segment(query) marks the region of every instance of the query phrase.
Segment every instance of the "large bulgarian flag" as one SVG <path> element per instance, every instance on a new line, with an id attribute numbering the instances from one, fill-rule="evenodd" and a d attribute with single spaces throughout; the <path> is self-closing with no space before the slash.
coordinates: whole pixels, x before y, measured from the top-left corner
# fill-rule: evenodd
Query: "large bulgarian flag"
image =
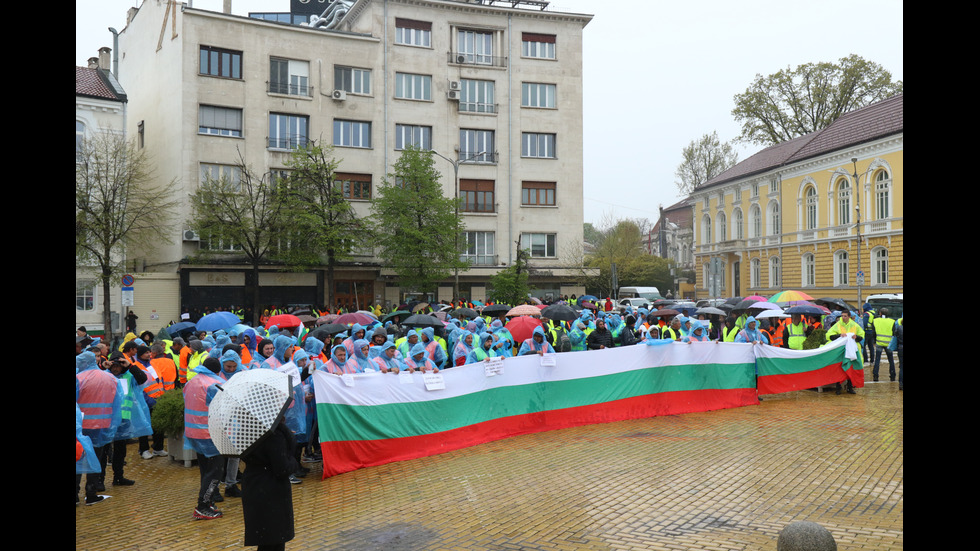
<path id="1" fill-rule="evenodd" d="M 758 394 L 771 394 L 787 392 L 816 387 L 850 380 L 854 387 L 864 387 L 863 363 L 860 348 L 851 338 L 840 338 L 818 349 L 799 351 L 760 345 L 756 345 L 758 372 Z"/>
<path id="2" fill-rule="evenodd" d="M 491 375 L 483 364 L 472 364 L 441 371 L 443 388 L 428 390 L 421 374 L 404 377 L 392 374 L 366 373 L 343 378 L 320 371 L 314 373 L 316 404 L 325 478 L 364 467 L 428 456 L 512 436 L 588 424 L 710 410 L 758 404 L 753 345 L 729 343 L 665 343 L 661 345 L 640 345 L 611 349 L 508 358 L 501 362 L 501 373 Z"/>

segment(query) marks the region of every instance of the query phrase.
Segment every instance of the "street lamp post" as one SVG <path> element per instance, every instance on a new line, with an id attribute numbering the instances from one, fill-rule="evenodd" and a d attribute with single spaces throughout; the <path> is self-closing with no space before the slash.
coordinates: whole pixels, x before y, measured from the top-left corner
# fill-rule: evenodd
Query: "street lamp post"
<path id="1" fill-rule="evenodd" d="M 853 173 L 855 192 L 856 222 L 857 246 L 857 260 L 858 266 L 857 271 L 859 274 L 862 270 L 861 257 L 861 248 L 860 215 L 860 198 L 861 194 L 859 180 L 859 175 L 857 169 L 857 158 L 851 158 L 854 169 L 854 175 Z M 863 279 L 860 275 L 856 275 L 857 291 L 858 291 L 857 302 L 863 305 L 862 295 Z"/>
<path id="2" fill-rule="evenodd" d="M 463 159 L 452 160 L 434 150 L 429 150 L 434 154 L 452 164 L 454 171 L 454 181 L 455 217 L 458 222 L 459 218 L 459 179 L 458 174 L 459 164 L 484 155 L 485 151 L 480 152 L 469 156 Z M 454 293 L 453 302 L 459 299 L 459 277 L 458 258 L 454 266 Z M 456 255 L 459 253 L 459 235 L 457 230 L 454 240 Z"/>

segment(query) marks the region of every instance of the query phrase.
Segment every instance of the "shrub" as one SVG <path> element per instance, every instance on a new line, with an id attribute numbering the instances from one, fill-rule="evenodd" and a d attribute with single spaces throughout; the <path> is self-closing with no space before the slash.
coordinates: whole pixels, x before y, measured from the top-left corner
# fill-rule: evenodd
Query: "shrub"
<path id="1" fill-rule="evenodd" d="M 158 399 L 156 404 L 152 413 L 152 427 L 155 432 L 160 432 L 169 437 L 181 437 L 184 429 L 184 400 L 182 390 L 178 389 L 172 389 L 167 391 Z"/>

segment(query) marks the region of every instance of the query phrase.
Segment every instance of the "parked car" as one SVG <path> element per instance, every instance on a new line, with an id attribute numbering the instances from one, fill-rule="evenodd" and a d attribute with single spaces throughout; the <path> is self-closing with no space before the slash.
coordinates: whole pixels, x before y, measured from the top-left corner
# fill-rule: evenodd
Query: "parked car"
<path id="1" fill-rule="evenodd" d="M 646 298 L 623 298 L 618 303 L 621 308 L 631 307 L 635 309 L 640 308 L 645 306 L 649 309 L 652 304 L 652 301 Z"/>

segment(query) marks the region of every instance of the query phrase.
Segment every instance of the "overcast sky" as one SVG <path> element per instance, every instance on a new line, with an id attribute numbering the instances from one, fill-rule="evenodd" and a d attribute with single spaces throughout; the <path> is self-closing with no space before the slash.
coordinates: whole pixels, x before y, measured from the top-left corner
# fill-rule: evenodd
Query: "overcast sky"
<path id="1" fill-rule="evenodd" d="M 699 1 L 617 0 L 553 0 L 551 8 L 595 16 L 584 30 L 584 178 L 585 220 L 598 226 L 623 218 L 646 218 L 655 223 L 659 205 L 669 206 L 680 200 L 674 180 L 682 149 L 702 135 L 716 131 L 723 142 L 736 138 L 740 128 L 731 115 L 734 95 L 744 92 L 758 73 L 764 75 L 809 62 L 834 62 L 853 53 L 883 66 L 897 80 L 903 80 L 903 2 L 899 0 L 824 0 L 820 2 L 797 2 L 790 0 L 703 0 Z M 140 0 L 76 0 L 76 65 L 83 66 L 103 46 L 113 47 L 108 26 L 123 31 L 126 10 Z M 288 12 L 290 0 L 233 0 L 233 13 L 244 15 L 251 11 Z M 221 11 L 223 0 L 196 0 L 191 3 L 199 9 Z M 761 148 L 739 145 L 740 159 L 749 157 Z"/>

